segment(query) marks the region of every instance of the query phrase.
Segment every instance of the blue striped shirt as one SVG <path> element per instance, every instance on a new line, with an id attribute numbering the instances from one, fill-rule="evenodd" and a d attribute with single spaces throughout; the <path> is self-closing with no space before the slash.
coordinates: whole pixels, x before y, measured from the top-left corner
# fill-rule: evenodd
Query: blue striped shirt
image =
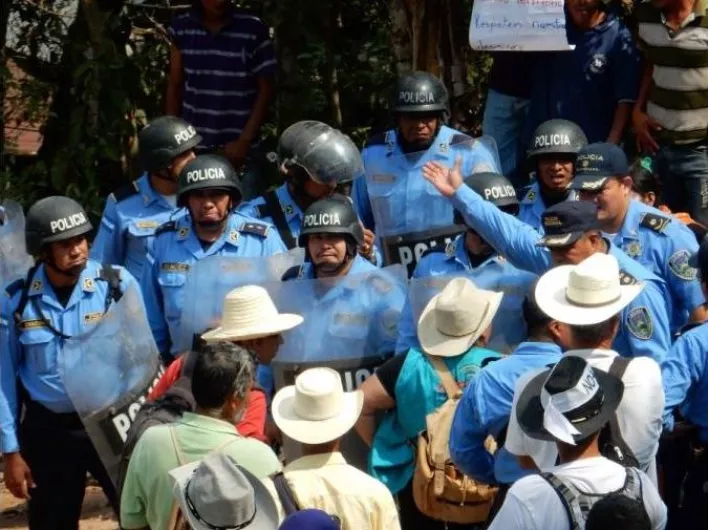
<path id="1" fill-rule="evenodd" d="M 238 138 L 250 117 L 257 95 L 257 77 L 274 76 L 276 65 L 273 46 L 267 26 L 257 17 L 238 13 L 234 9 L 226 14 L 227 22 L 217 33 L 210 33 L 202 24 L 201 14 L 196 10 L 176 17 L 169 31 L 171 38 L 181 54 L 184 80 L 182 99 L 182 118 L 191 123 L 203 138 L 202 145 L 208 147 L 220 146 Z"/>

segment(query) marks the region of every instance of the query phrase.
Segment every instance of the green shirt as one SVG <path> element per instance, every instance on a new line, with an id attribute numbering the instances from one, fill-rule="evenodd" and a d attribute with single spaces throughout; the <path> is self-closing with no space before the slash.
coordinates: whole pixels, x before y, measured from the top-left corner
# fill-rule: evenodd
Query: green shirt
<path id="1" fill-rule="evenodd" d="M 148 526 L 153 530 L 165 530 L 174 500 L 171 481 L 168 474 L 173 469 L 201 459 L 213 450 L 219 448 L 234 458 L 239 464 L 259 478 L 264 478 L 280 470 L 281 466 L 274 452 L 265 444 L 257 440 L 240 436 L 233 425 L 225 421 L 193 413 L 185 413 L 181 420 L 170 425 L 154 426 L 145 431 L 137 444 L 131 457 L 121 499 L 120 514 L 121 527 L 128 529 L 142 528 Z M 183 458 L 181 463 L 170 432 L 171 426 Z"/>

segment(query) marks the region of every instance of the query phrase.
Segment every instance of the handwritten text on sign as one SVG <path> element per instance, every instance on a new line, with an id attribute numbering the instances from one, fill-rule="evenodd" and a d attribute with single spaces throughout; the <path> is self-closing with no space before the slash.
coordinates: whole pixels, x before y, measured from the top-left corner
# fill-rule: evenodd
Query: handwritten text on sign
<path id="1" fill-rule="evenodd" d="M 565 15 L 563 9 L 563 0 L 475 0 L 470 24 L 469 37 L 471 48 L 479 50 L 518 51 L 542 51 L 571 49 L 566 39 L 565 26 Z"/>

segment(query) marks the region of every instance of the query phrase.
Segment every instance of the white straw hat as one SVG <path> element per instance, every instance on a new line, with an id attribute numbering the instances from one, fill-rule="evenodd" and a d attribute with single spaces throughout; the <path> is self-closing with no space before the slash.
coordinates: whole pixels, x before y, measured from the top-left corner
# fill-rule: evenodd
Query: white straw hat
<path id="1" fill-rule="evenodd" d="M 547 315 L 557 321 L 571 325 L 591 325 L 606 321 L 629 304 L 643 289 L 643 284 L 621 285 L 619 267 L 616 257 L 597 252 L 577 265 L 565 265 L 551 269 L 540 278 L 536 286 L 535 295 L 538 306 Z"/>
<path id="2" fill-rule="evenodd" d="M 272 404 L 272 413 L 274 421 L 284 434 L 301 443 L 313 445 L 329 442 L 342 436 L 353 427 L 360 415 L 363 405 L 363 396 L 362 391 L 344 392 L 340 375 L 334 369 L 319 367 L 306 370 L 296 377 L 294 385 L 285 387 L 275 394 Z"/>
<path id="3" fill-rule="evenodd" d="M 259 338 L 277 334 L 292 329 L 303 322 L 303 317 L 296 314 L 278 313 L 276 308 L 266 289 L 260 286 L 252 285 L 246 285 L 235 289 L 229 292 L 224 299 L 221 326 L 215 329 L 202 334 L 201 338 L 206 341 L 231 340 L 243 340 Z"/>
<path id="4" fill-rule="evenodd" d="M 469 279 L 460 277 L 450 281 L 441 292 L 430 300 L 420 316 L 417 329 L 418 336 L 422 349 L 430 355 L 444 357 L 457 356 L 469 350 L 491 323 L 503 298 L 503 293 L 480 289 Z"/>

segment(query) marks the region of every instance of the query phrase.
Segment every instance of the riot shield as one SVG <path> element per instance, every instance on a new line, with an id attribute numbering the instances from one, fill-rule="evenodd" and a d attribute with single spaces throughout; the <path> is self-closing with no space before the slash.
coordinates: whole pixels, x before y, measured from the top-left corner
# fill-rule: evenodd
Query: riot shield
<path id="1" fill-rule="evenodd" d="M 459 277 L 465 277 L 471 280 L 480 288 L 504 293 L 504 297 L 492 323 L 492 333 L 486 347 L 491 350 L 501 353 L 507 354 L 512 352 L 518 344 L 527 338 L 526 326 L 522 313 L 521 305 L 527 287 L 532 277 L 528 275 L 528 282 L 506 282 L 498 276 L 488 275 L 478 275 L 468 272 L 460 272 L 455 274 L 411 279 L 408 286 L 408 298 L 415 328 L 423 311 L 433 296 L 439 294 L 452 279 Z"/>
<path id="2" fill-rule="evenodd" d="M 3 286 L 17 278 L 24 277 L 31 266 L 33 261 L 31 256 L 26 252 L 25 235 L 25 220 L 22 208 L 18 203 L 7 199 L 0 206 L 0 282 Z"/>
<path id="3" fill-rule="evenodd" d="M 280 312 L 301 314 L 304 318 L 303 324 L 283 334 L 284 342 L 272 364 L 276 389 L 293 384 L 296 375 L 308 368 L 325 365 L 340 373 L 345 391 L 353 391 L 381 364 L 394 353 L 398 321 L 405 301 L 406 271 L 400 264 L 362 274 L 350 275 L 336 279 L 302 280 L 266 284 Z M 368 449 L 353 430 L 342 440 L 342 450 L 349 463 L 365 471 Z M 291 461 L 298 456 L 297 444 L 288 440 L 284 445 L 286 461 Z"/>
<path id="4" fill-rule="evenodd" d="M 122 450 L 131 424 L 150 390 L 162 373 L 159 354 L 150 329 L 139 290 L 131 286 L 94 327 L 79 336 L 65 340 L 60 359 L 60 374 L 67 393 L 83 423 L 109 475 L 115 484 Z"/>
<path id="5" fill-rule="evenodd" d="M 180 352 L 191 350 L 195 337 L 219 325 L 221 319 L 224 299 L 227 293 L 240 286 L 280 280 L 282 276 L 289 268 L 302 264 L 304 260 L 304 248 L 295 248 L 288 252 L 269 256 L 250 258 L 227 256 L 212 256 L 196 261 L 188 273 L 185 285 L 184 305 L 180 321 L 179 337 L 174 338 Z"/>
<path id="6" fill-rule="evenodd" d="M 399 263 L 407 266 L 409 278 L 422 254 L 431 247 L 447 244 L 464 229 L 453 222 L 453 208 L 449 199 L 443 196 L 423 177 L 422 168 L 427 162 L 437 161 L 451 168 L 457 158 L 461 156 L 463 178 L 477 173 L 501 170 L 495 142 L 491 137 L 470 138 L 461 142 L 458 134 L 454 142 L 434 144 L 426 151 L 393 155 L 367 160 L 365 171 L 366 184 L 376 227 L 376 233 L 385 264 Z"/>

